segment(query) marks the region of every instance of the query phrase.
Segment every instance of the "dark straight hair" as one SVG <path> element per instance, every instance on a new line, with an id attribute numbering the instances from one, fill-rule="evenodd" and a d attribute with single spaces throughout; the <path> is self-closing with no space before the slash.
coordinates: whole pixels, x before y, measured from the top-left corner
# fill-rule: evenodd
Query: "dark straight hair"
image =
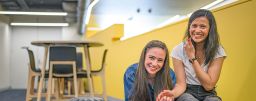
<path id="1" fill-rule="evenodd" d="M 183 39 L 185 41 L 186 38 L 190 38 L 191 37 L 189 31 L 191 23 L 197 18 L 200 17 L 206 17 L 208 19 L 210 28 L 209 29 L 209 33 L 206 39 L 205 40 L 204 47 L 203 47 L 205 50 L 205 55 L 206 59 L 204 63 L 205 64 L 207 64 L 212 61 L 214 57 L 218 50 L 220 44 L 219 41 L 219 35 L 217 31 L 217 27 L 216 22 L 214 16 L 211 11 L 204 9 L 200 9 L 196 11 L 190 16 L 187 29 L 185 35 Z M 193 46 L 195 47 L 195 43 L 192 39 Z"/>

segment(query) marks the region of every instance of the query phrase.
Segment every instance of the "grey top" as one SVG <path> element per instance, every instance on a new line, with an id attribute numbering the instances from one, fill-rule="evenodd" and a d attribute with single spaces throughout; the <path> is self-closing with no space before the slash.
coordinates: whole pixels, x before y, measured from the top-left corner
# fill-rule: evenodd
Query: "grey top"
<path id="1" fill-rule="evenodd" d="M 201 84 L 196 76 L 196 75 L 191 63 L 190 64 L 189 59 L 185 52 L 184 48 L 183 45 L 184 47 L 184 42 L 181 43 L 175 47 L 173 49 L 171 53 L 171 57 L 173 57 L 174 58 L 182 61 L 184 65 L 186 77 L 186 83 L 188 84 L 197 85 L 201 85 Z M 221 45 L 218 49 L 218 51 L 214 58 L 215 59 L 221 57 L 226 57 L 226 54 L 222 46 Z M 205 65 L 203 64 L 200 66 L 203 68 L 205 72 L 207 72 L 209 64 L 209 63 Z"/>

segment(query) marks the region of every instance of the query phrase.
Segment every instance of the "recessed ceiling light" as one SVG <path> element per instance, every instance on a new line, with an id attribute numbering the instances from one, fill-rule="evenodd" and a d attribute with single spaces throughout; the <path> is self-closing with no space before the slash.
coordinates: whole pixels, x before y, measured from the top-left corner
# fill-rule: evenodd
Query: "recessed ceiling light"
<path id="1" fill-rule="evenodd" d="M 70 24 L 66 23 L 12 23 L 9 25 L 14 26 L 67 26 Z"/>
<path id="2" fill-rule="evenodd" d="M 67 12 L 28 12 L 14 11 L 0 11 L 0 14 L 13 15 L 40 15 L 55 16 L 67 16 Z"/>

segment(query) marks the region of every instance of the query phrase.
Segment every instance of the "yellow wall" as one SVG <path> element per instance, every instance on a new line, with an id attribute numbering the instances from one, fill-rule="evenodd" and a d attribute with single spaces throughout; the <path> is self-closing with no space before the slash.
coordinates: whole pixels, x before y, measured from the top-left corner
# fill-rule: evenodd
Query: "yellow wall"
<path id="1" fill-rule="evenodd" d="M 220 79 L 217 85 L 217 90 L 218 94 L 222 97 L 223 101 L 255 101 L 256 99 L 254 92 L 255 91 L 256 79 L 254 73 L 256 72 L 256 68 L 253 63 L 254 61 L 256 64 L 256 41 L 252 38 L 256 38 L 256 19 L 255 21 L 256 15 L 256 0 L 252 0 L 250 1 L 240 1 L 221 8 L 213 11 L 217 21 L 218 29 L 220 35 L 221 41 L 226 51 L 228 56 L 224 63 Z M 119 41 L 113 40 L 113 37 L 117 37 L 123 34 L 123 25 L 114 25 L 86 39 L 102 42 L 106 45 L 103 47 L 90 49 L 93 65 L 98 63 L 94 61 L 100 61 L 103 49 L 108 48 L 109 52 L 107 56 L 106 78 L 107 82 L 107 95 L 117 98 L 122 99 L 124 98 L 123 81 L 123 75 L 126 69 L 129 65 L 138 61 L 142 49 L 147 42 L 151 40 L 156 39 L 164 41 L 167 45 L 170 51 L 176 45 L 181 42 L 183 36 L 187 25 L 187 19 L 177 23 L 161 28 L 127 40 L 123 41 Z M 96 81 L 95 88 L 97 92 L 101 91 L 100 87 L 99 82 Z"/>
<path id="2" fill-rule="evenodd" d="M 224 101 L 256 101 L 256 97 L 254 93 L 256 89 L 255 90 L 256 81 L 255 74 L 256 70 L 255 66 L 256 60 L 256 30 L 255 31 L 256 25 L 256 0 L 250 0 L 252 1 L 245 2 L 217 11 L 214 13 L 216 17 L 219 31 L 222 43 L 225 47 L 228 57 L 225 61 L 222 71 L 221 77 L 218 83 L 218 88 L 217 88 L 219 95 L 221 95 Z"/>

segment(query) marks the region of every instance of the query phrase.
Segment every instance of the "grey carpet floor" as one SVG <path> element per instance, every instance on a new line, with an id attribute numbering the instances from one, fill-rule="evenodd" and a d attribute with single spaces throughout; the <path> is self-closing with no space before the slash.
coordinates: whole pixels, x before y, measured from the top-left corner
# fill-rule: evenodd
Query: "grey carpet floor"
<path id="1" fill-rule="evenodd" d="M 0 92 L 0 101 L 25 101 L 26 91 L 25 89 L 17 89 L 15 90 L 8 90 Z"/>
<path id="2" fill-rule="evenodd" d="M 7 90 L 0 92 L 0 101 L 25 101 L 26 95 L 26 90 L 24 89 L 9 89 L 11 90 Z M 36 101 L 35 97 L 34 99 L 33 97 L 32 101 Z M 44 99 L 43 97 L 41 101 L 45 101 L 45 97 Z"/>
<path id="3" fill-rule="evenodd" d="M 8 90 L 2 91 L 0 93 L 0 101 L 25 101 L 26 94 L 26 90 L 24 89 L 12 89 Z M 110 101 L 121 101 L 123 100 L 113 99 L 115 98 L 111 98 L 107 100 Z M 41 101 L 45 101 L 45 97 L 44 99 L 43 97 Z M 90 100 L 81 100 L 84 101 L 92 101 Z M 35 97 L 33 100 L 34 101 L 36 101 Z M 62 100 L 65 101 L 71 101 L 69 100 Z"/>

